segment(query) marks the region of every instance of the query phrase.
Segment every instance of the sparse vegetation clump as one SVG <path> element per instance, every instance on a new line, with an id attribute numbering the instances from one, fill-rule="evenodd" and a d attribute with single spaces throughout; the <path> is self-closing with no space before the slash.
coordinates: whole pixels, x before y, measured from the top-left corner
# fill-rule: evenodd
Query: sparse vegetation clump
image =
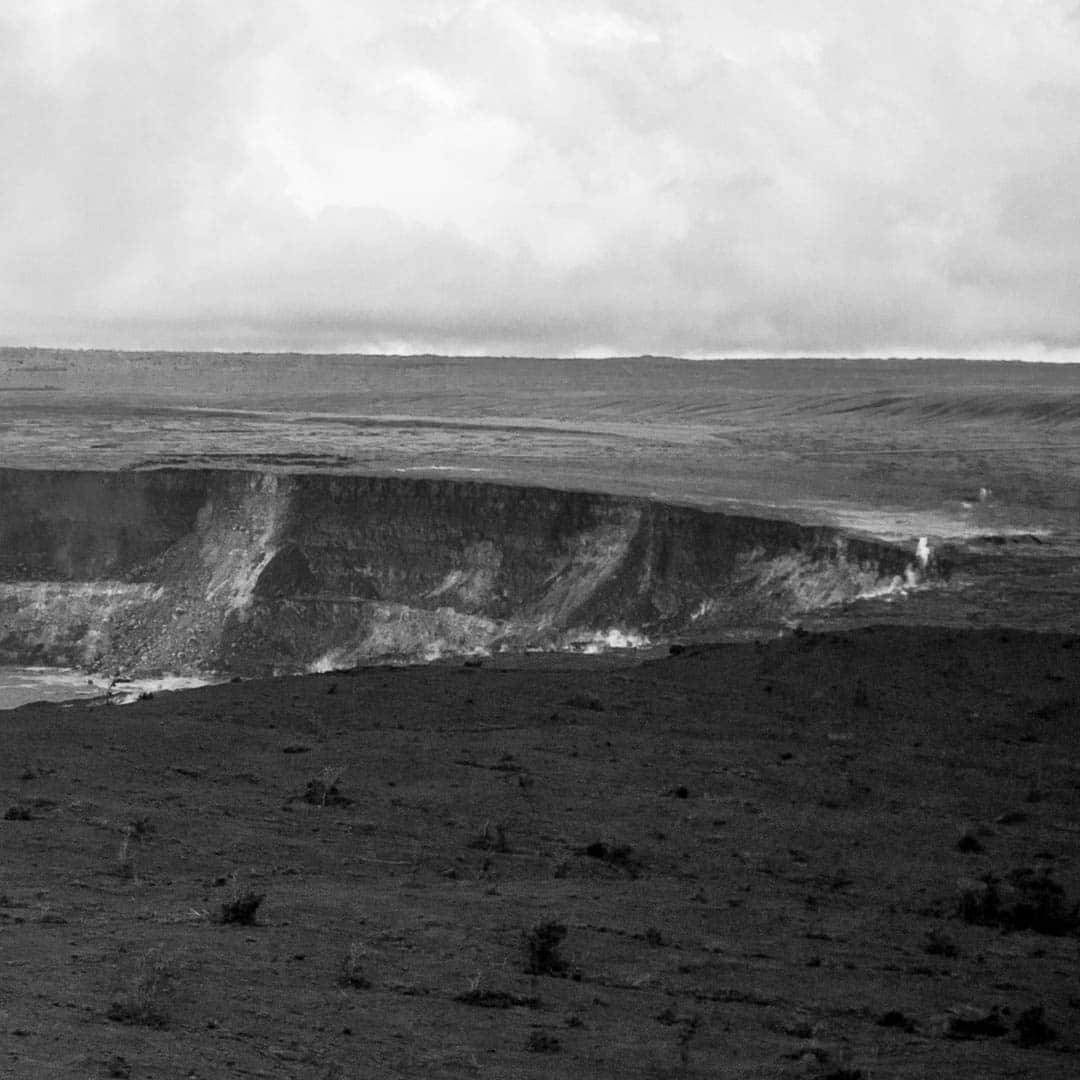
<path id="1" fill-rule="evenodd" d="M 962 885 L 958 905 L 958 915 L 969 924 L 998 927 L 1008 931 L 1028 930 L 1045 935 L 1060 936 L 1077 932 L 1080 928 L 1080 903 L 1069 903 L 1063 887 L 1051 877 L 1048 870 L 1035 871 L 1028 867 L 1010 871 L 1004 882 L 989 872 L 973 882 Z"/>
<path id="2" fill-rule="evenodd" d="M 923 949 L 927 955 L 941 956 L 947 958 L 954 958 L 960 955 L 960 951 L 954 939 L 940 930 L 932 930 L 927 932 L 926 939 Z"/>
<path id="3" fill-rule="evenodd" d="M 114 1022 L 158 1028 L 167 1026 L 168 1021 L 163 1002 L 170 973 L 169 967 L 157 950 L 152 950 L 141 959 L 135 976 L 129 988 L 111 1003 L 107 1013 L 108 1018 Z"/>
<path id="4" fill-rule="evenodd" d="M 1036 872 L 1028 867 L 1011 871 L 1007 876 L 1007 882 L 1018 891 L 1020 897 L 1008 906 L 1007 928 L 1021 930 L 1028 929 L 1043 934 L 1057 936 L 1073 933 L 1080 929 L 1080 903 L 1068 904 L 1063 886 L 1054 881 L 1047 870 Z"/>
<path id="5" fill-rule="evenodd" d="M 479 835 L 468 843 L 470 848 L 487 852 L 504 853 L 509 853 L 511 849 L 507 840 L 504 827 L 501 823 L 496 823 L 493 828 L 489 822 L 485 823 Z"/>
<path id="6" fill-rule="evenodd" d="M 221 914 L 221 922 L 228 924 L 254 925 L 255 921 L 255 914 L 266 895 L 247 891 L 233 899 L 222 903 Z"/>
<path id="7" fill-rule="evenodd" d="M 999 880 L 989 873 L 974 881 L 961 883 L 957 906 L 957 913 L 964 922 L 976 925 L 996 925 L 1001 904 L 1000 894 L 998 887 Z"/>
<path id="8" fill-rule="evenodd" d="M 700 1028 L 702 1020 L 700 1013 L 694 1013 L 683 1022 L 678 1041 L 679 1047 L 680 1062 L 684 1069 L 689 1068 L 690 1058 L 690 1048 L 694 1037 Z"/>
<path id="9" fill-rule="evenodd" d="M 834 1066 L 830 1064 L 825 1067 L 823 1071 L 815 1076 L 814 1080 L 866 1080 L 866 1075 L 860 1068 L 844 1065 L 838 1065 Z"/>
<path id="10" fill-rule="evenodd" d="M 135 857 L 132 847 L 133 833 L 129 826 L 124 830 L 116 859 L 115 870 L 116 875 L 122 878 L 131 879 L 135 877 Z"/>
<path id="11" fill-rule="evenodd" d="M 134 838 L 140 841 L 150 836 L 155 831 L 155 827 L 149 816 L 142 816 L 129 822 L 126 828 Z"/>
<path id="12" fill-rule="evenodd" d="M 107 1071 L 107 1075 L 111 1078 L 118 1078 L 118 1080 L 127 1080 L 131 1074 L 131 1066 L 122 1055 L 113 1055 L 105 1065 Z"/>
<path id="13" fill-rule="evenodd" d="M 1023 1011 L 1017 1019 L 1015 1025 L 1015 1033 L 1017 1041 L 1022 1047 L 1028 1047 L 1045 1044 L 1057 1039 L 1057 1032 L 1044 1021 L 1044 1010 L 1042 1006 L 1034 1006 Z"/>
<path id="14" fill-rule="evenodd" d="M 303 801 L 311 805 L 322 806 L 346 806 L 351 804 L 352 800 L 341 793 L 338 786 L 344 770 L 334 767 L 328 767 L 323 769 L 319 777 L 308 781 L 305 792 L 302 797 Z"/>
<path id="15" fill-rule="evenodd" d="M 868 708 L 870 703 L 868 689 L 864 679 L 858 678 L 855 683 L 852 698 L 852 702 L 855 707 L 861 709 Z"/>
<path id="16" fill-rule="evenodd" d="M 338 981 L 340 986 L 356 989 L 366 989 L 371 986 L 371 982 L 364 972 L 364 962 L 365 953 L 363 948 L 358 942 L 352 942 L 347 953 L 343 959 Z"/>
<path id="17" fill-rule="evenodd" d="M 906 1033 L 914 1033 L 917 1029 L 916 1022 L 899 1010 L 889 1010 L 880 1016 L 876 1022 L 878 1026 L 898 1029 Z"/>
<path id="18" fill-rule="evenodd" d="M 565 925 L 550 920 L 540 923 L 524 935 L 524 945 L 526 956 L 525 972 L 532 975 L 557 976 L 565 976 L 569 969 L 569 964 L 561 955 L 561 945 L 567 934 L 567 929 Z"/>
<path id="19" fill-rule="evenodd" d="M 604 711 L 604 705 L 600 698 L 586 693 L 579 693 L 572 696 L 566 700 L 566 705 L 572 708 L 589 711 Z"/>
<path id="20" fill-rule="evenodd" d="M 265 894 L 257 893 L 249 889 L 241 889 L 237 875 L 233 873 L 231 894 L 228 900 L 222 902 L 219 921 L 224 924 L 247 925 L 254 925 L 256 920 L 256 913 L 265 898 Z"/>
<path id="21" fill-rule="evenodd" d="M 631 846 L 623 844 L 608 844 L 601 841 L 595 841 L 578 850 L 577 853 L 603 862 L 627 873 L 632 877 L 637 877 L 641 870 L 642 866 L 641 860 L 636 857 Z"/>
<path id="22" fill-rule="evenodd" d="M 500 1009 L 507 1009 L 515 1007 L 538 1008 L 541 1000 L 535 996 L 518 995 L 504 991 L 484 989 L 481 985 L 479 973 L 471 982 L 468 990 L 456 996 L 454 1000 L 462 1004 L 476 1007 Z"/>
<path id="23" fill-rule="evenodd" d="M 644 938 L 647 944 L 655 948 L 663 946 L 666 942 L 662 933 L 656 926 L 651 926 L 645 931 Z"/>
<path id="24" fill-rule="evenodd" d="M 948 1038 L 959 1039 L 996 1038 L 1006 1034 L 1007 1028 L 999 1008 L 995 1007 L 986 1013 L 978 1013 L 971 1011 L 951 1016 L 947 1021 L 944 1033 Z"/>
<path id="25" fill-rule="evenodd" d="M 126 879 L 136 879 L 137 873 L 136 848 L 154 832 L 154 827 L 149 818 L 144 816 L 133 820 L 124 825 L 113 871 L 116 876 Z"/>
<path id="26" fill-rule="evenodd" d="M 825 1047 L 816 1046 L 797 1055 L 805 1069 L 804 1075 L 811 1080 L 865 1080 L 865 1072 L 850 1063 L 846 1049 L 840 1056 L 840 1059 Z"/>
<path id="27" fill-rule="evenodd" d="M 526 1047 L 528 1051 L 536 1053 L 558 1053 L 561 1049 L 561 1044 L 558 1038 L 540 1029 L 534 1029 L 529 1036 Z"/>

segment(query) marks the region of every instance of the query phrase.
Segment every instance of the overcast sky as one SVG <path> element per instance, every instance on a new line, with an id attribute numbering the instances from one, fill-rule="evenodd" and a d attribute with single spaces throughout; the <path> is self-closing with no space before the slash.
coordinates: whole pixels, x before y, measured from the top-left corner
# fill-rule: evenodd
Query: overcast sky
<path id="1" fill-rule="evenodd" d="M 140 347 L 593 354 L 882 353 L 1063 356 L 1080 347 L 1080 2 L 1073 0 L 263 0 L 2 0 L 0 7 L 0 343 Z"/>

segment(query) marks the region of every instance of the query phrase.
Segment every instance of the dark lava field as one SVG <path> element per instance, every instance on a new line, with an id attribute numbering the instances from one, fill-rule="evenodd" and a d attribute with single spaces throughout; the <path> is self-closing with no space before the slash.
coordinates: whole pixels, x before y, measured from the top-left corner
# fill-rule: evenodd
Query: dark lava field
<path id="1" fill-rule="evenodd" d="M 690 649 L 659 659 L 537 656 L 249 681 L 151 698 L 126 707 L 91 704 L 27 706 L 5 714 L 0 786 L 0 956 L 0 1076 L 15 1078 L 417 1077 L 806 1078 L 1074 1078 L 1080 1068 L 1080 914 L 1080 638 L 1002 630 L 871 629 Z"/>

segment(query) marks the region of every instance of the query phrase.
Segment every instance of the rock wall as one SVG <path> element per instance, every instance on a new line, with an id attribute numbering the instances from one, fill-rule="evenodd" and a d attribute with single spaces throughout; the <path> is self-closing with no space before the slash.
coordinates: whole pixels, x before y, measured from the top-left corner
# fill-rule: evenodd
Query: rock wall
<path id="1" fill-rule="evenodd" d="M 65 472 L 0 469 L 0 663 L 55 663 L 147 673 L 207 670 L 257 672 L 343 665 L 386 654 L 417 658 L 500 647 L 557 647 L 611 632 L 655 637 L 780 620 L 899 584 L 914 572 L 912 553 L 883 542 L 787 521 L 728 515 L 607 495 L 449 480 L 184 469 L 119 472 Z"/>

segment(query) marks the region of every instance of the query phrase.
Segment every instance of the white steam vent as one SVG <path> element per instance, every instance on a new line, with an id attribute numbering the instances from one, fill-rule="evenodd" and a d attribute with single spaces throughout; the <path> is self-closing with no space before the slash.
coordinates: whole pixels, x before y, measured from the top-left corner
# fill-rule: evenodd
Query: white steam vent
<path id="1" fill-rule="evenodd" d="M 933 554 L 929 544 L 926 536 L 919 538 L 915 553 L 920 569 L 925 571 Z"/>

